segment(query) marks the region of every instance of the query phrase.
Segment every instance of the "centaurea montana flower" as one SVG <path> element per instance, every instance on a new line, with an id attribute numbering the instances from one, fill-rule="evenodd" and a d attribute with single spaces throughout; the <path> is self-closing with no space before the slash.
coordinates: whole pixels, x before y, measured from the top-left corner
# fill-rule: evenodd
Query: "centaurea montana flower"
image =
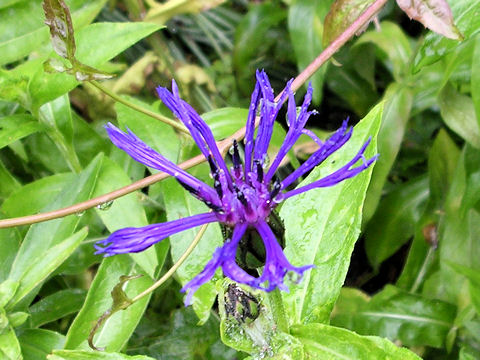
<path id="1" fill-rule="evenodd" d="M 231 238 L 227 239 L 222 247 L 217 248 L 203 270 L 182 288 L 182 292 L 189 292 L 184 303 L 189 305 L 194 292 L 213 277 L 217 268 L 221 267 L 225 276 L 237 282 L 268 291 L 278 288 L 285 290 L 284 278 L 289 271 L 301 275 L 313 265 L 295 267 L 287 260 L 268 222 L 270 214 L 281 201 L 314 188 L 329 187 L 354 176 L 370 166 L 377 158 L 365 159 L 363 154 L 370 140 L 365 143 L 351 161 L 333 173 L 307 185 L 288 190 L 289 186 L 312 169 L 345 144 L 352 136 L 352 128 L 347 129 L 347 121 L 328 139 L 323 142 L 310 131 L 304 128 L 309 116 L 314 112 L 308 110 L 312 96 L 312 86 L 308 87 L 303 103 L 298 112 L 296 106 L 290 80 L 279 102 L 275 102 L 272 88 L 265 72 L 257 71 L 256 76 L 257 82 L 252 95 L 246 124 L 244 165 L 240 158 L 237 141 L 233 142 L 232 168 L 228 168 L 218 149 L 211 130 L 190 105 L 180 98 L 176 84 L 172 81 L 172 92 L 162 87 L 156 88 L 162 101 L 188 129 L 201 152 L 208 161 L 213 179 L 213 187 L 194 177 L 148 146 L 129 130 L 126 134 L 111 124 L 106 125 L 106 129 L 112 142 L 138 162 L 171 175 L 194 196 L 205 203 L 212 211 L 164 223 L 137 228 L 126 228 L 117 231 L 96 244 L 97 252 L 108 256 L 125 253 L 140 252 L 173 234 L 208 223 L 217 222 L 233 229 Z M 252 276 L 239 266 L 235 260 L 238 244 L 248 229 L 256 229 L 264 243 L 266 258 L 262 274 L 258 277 Z M 275 179 L 274 175 L 282 160 L 302 134 L 309 136 L 320 146 L 303 164 L 282 180 Z M 274 122 L 282 105 L 288 97 L 287 122 L 289 127 L 285 139 L 271 165 L 267 168 L 266 155 L 272 135 Z M 254 136 L 257 112 L 260 117 L 256 136 Z M 353 167 L 361 159 L 361 165 Z"/>

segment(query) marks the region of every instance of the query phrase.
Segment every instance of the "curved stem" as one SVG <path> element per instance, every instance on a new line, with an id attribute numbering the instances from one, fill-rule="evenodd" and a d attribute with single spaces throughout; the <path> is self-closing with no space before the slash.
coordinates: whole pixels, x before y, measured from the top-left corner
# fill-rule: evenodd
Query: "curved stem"
<path id="1" fill-rule="evenodd" d="M 117 198 L 152 184 L 168 177 L 166 173 L 159 173 L 150 176 L 109 193 L 62 209 L 30 216 L 0 220 L 0 228 L 4 228 L 22 225 L 32 224 L 65 216 L 80 212 Z M 363 13 L 337 38 L 308 66 L 295 78 L 292 84 L 292 91 L 296 91 L 331 57 L 358 31 L 376 15 L 388 0 L 377 0 Z M 228 150 L 234 138 L 239 141 L 245 136 L 245 126 L 226 139 L 217 143 L 221 153 Z M 204 155 L 199 155 L 184 162 L 178 165 L 183 169 L 188 169 L 205 161 Z M 275 100 L 278 101 L 281 95 L 280 93 Z M 260 119 L 257 116 L 256 125 Z M 139 110 L 144 112 L 144 109 Z"/>
<path id="2" fill-rule="evenodd" d="M 104 93 L 112 98 L 116 101 L 135 110 L 171 126 L 181 132 L 190 136 L 188 129 L 180 123 L 174 120 L 160 114 L 151 111 L 135 104 L 119 96 L 106 87 L 95 81 L 90 81 L 89 83 Z"/>
<path id="3" fill-rule="evenodd" d="M 203 236 L 209 224 L 203 224 L 192 242 L 175 264 L 158 280 L 151 286 L 142 292 L 131 299 L 131 303 L 134 303 L 152 292 L 160 286 L 174 274 L 177 269 L 181 266 L 197 245 Z"/>

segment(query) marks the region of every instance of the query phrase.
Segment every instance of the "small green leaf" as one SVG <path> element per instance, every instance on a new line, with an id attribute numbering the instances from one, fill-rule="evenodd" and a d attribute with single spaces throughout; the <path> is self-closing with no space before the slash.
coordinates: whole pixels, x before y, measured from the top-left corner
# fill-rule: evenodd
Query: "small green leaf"
<path id="1" fill-rule="evenodd" d="M 11 300 L 19 286 L 19 282 L 8 279 L 1 283 L 0 284 L 0 308 L 2 308 Z"/>
<path id="2" fill-rule="evenodd" d="M 140 227 L 148 225 L 148 223 L 145 212 L 139 201 L 137 193 L 132 193 L 115 200 L 106 207 L 98 206 L 95 211 L 110 232 L 118 230 L 125 227 Z M 128 176 L 118 165 L 105 156 L 93 193 L 93 197 L 105 194 L 119 188 L 130 184 L 131 182 Z M 154 277 L 159 263 L 154 246 L 145 251 L 137 254 L 129 254 L 150 277 Z M 168 250 L 168 244 L 163 244 L 158 246 L 159 254 L 164 254 L 161 256 L 163 260 Z M 93 244 L 90 251 L 94 252 Z"/>
<path id="3" fill-rule="evenodd" d="M 53 331 L 42 329 L 28 329 L 23 331 L 19 336 L 20 345 L 24 359 L 33 360 L 46 360 L 47 355 L 51 353 L 53 349 L 57 349 L 62 348 L 66 338 L 61 334 Z"/>
<path id="4" fill-rule="evenodd" d="M 477 36 L 474 41 L 475 41 L 474 48 L 474 52 L 472 57 L 471 74 L 471 83 L 470 81 L 471 89 L 471 93 L 474 105 L 477 121 L 480 127 L 480 36 Z"/>
<path id="5" fill-rule="evenodd" d="M 330 10 L 326 16 L 324 24 L 325 28 L 322 42 L 324 47 L 327 46 L 350 26 L 368 7 L 374 3 L 374 0 L 335 0 Z"/>
<path id="6" fill-rule="evenodd" d="M 374 44 L 386 55 L 386 59 L 381 58 L 392 72 L 396 80 L 400 82 L 406 71 L 406 67 L 409 62 L 412 55 L 412 49 L 408 38 L 400 26 L 394 23 L 387 21 L 382 21 L 380 24 L 380 31 L 376 30 L 372 30 L 365 33 L 355 42 L 355 47 L 370 42 Z M 396 84 L 395 87 L 401 88 L 404 93 L 408 90 Z M 394 87 L 390 84 L 389 88 Z"/>
<path id="7" fill-rule="evenodd" d="M 213 133 L 216 140 L 221 140 L 231 135 L 238 130 L 244 126 L 247 118 L 248 110 L 241 108 L 226 107 L 224 108 L 216 109 L 208 112 L 201 115 L 202 119 L 208 124 Z"/>
<path id="8" fill-rule="evenodd" d="M 81 289 L 64 289 L 56 292 L 43 298 L 29 307 L 29 311 L 31 316 L 30 321 L 31 327 L 35 328 L 64 317 L 68 315 L 79 311 L 85 299 L 86 291 Z"/>
<path id="9" fill-rule="evenodd" d="M 459 40 L 463 40 L 463 36 L 456 26 L 454 24 L 452 13 L 450 8 L 446 0 L 397 0 L 398 6 L 412 19 L 419 21 L 426 27 L 437 33 L 442 35 L 450 39 Z"/>
<path id="10" fill-rule="evenodd" d="M 141 113 L 118 102 L 115 105 L 115 110 L 117 114 L 117 120 L 124 129 L 128 128 L 136 134 L 141 139 L 155 150 L 164 156 L 173 161 L 177 159 L 179 150 L 180 142 L 179 138 L 172 127 L 149 116 Z M 155 112 L 159 111 L 148 104 L 128 96 L 127 100 L 146 109 Z"/>
<path id="11" fill-rule="evenodd" d="M 58 174 L 42 178 L 25 185 L 10 195 L 4 202 L 0 209 L 10 217 L 19 217 L 40 212 L 44 208 L 68 185 L 75 179 L 75 174 L 71 173 L 65 173 L 63 174 Z"/>
<path id="12" fill-rule="evenodd" d="M 299 71 L 304 70 L 320 53 L 324 47 L 321 42 L 322 36 L 325 36 L 324 25 L 324 19 L 329 10 L 333 0 L 301 0 L 292 2 L 289 8 L 288 15 L 288 28 L 291 41 L 294 49 L 297 62 L 297 67 Z M 313 94 L 313 98 L 316 103 L 320 103 L 325 72 L 327 67 L 325 66 L 314 73 L 311 79 L 312 85 L 316 91 Z"/>
<path id="13" fill-rule="evenodd" d="M 380 359 L 403 360 L 421 360 L 418 356 L 406 348 L 399 348 L 388 340 L 376 337 L 361 336 L 348 330 L 331 326 L 316 323 L 305 325 L 297 325 L 291 328 L 291 333 L 303 343 L 306 356 L 307 359 L 329 359 L 333 360 L 338 359 L 352 360 L 363 359 Z"/>
<path id="14" fill-rule="evenodd" d="M 438 96 L 438 100 L 442 117 L 447 126 L 476 148 L 480 148 L 480 125 L 476 118 L 474 105 L 472 99 L 468 96 L 461 94 L 455 89 L 451 83 L 447 83 Z"/>
<path id="15" fill-rule="evenodd" d="M 8 145 L 33 133 L 40 131 L 43 127 L 30 115 L 24 114 L 18 115 L 12 115 L 5 117 L 0 118 L 0 149 Z"/>
<path id="16" fill-rule="evenodd" d="M 337 326 L 349 325 L 356 332 L 363 335 L 374 335 L 388 338 L 393 341 L 398 340 L 408 346 L 426 345 L 440 348 L 444 346 L 447 334 L 453 326 L 456 313 L 456 307 L 448 303 L 438 300 L 432 300 L 402 291 L 389 285 L 384 289 L 351 313 L 343 313 L 341 318 L 333 318 L 331 323 Z M 349 323 L 343 324 L 346 319 Z"/>
<path id="17" fill-rule="evenodd" d="M 445 38 L 438 34 L 432 32 L 432 33 L 427 34 L 423 43 L 417 53 L 414 60 L 413 69 L 414 73 L 418 72 L 422 67 L 433 63 L 439 60 L 443 57 L 457 48 L 459 42 Z M 451 9 L 458 29 L 464 36 L 466 40 L 472 37 L 480 31 L 480 18 L 477 13 L 480 11 L 480 3 L 475 0 L 457 0 L 451 3 Z"/>
<path id="18" fill-rule="evenodd" d="M 80 243 L 87 235 L 87 228 L 82 229 L 58 244 L 48 249 L 42 256 L 37 258 L 38 260 L 32 262 L 29 266 L 25 268 L 23 273 L 19 280 L 19 286 L 8 306 L 12 308 L 30 292 L 42 282 L 59 266 L 70 256 Z"/>
<path id="19" fill-rule="evenodd" d="M 18 280 L 22 278 L 27 270 L 43 259 L 38 255 L 46 253 L 49 249 L 58 244 L 71 235 L 74 231 L 80 220 L 80 216 L 71 215 L 67 217 L 53 220 L 31 226 L 14 261 L 10 274 L 10 278 L 14 280 Z M 98 155 L 87 168 L 63 188 L 56 198 L 45 207 L 42 211 L 55 210 L 90 198 L 102 163 L 103 155 Z"/>
<path id="20" fill-rule="evenodd" d="M 7 360 L 17 360 L 22 359 L 21 348 L 20 350 L 20 345 L 16 336 L 15 332 L 11 326 L 10 328 L 0 334 L 0 358 Z"/>
<path id="21" fill-rule="evenodd" d="M 368 223 L 375 212 L 390 171 L 394 163 L 402 143 L 407 123 L 410 117 L 413 95 L 412 90 L 397 83 L 392 83 L 386 90 L 384 97 L 385 101 L 385 107 L 383 113 L 382 123 L 380 127 L 378 138 L 378 152 L 380 156 L 376 163 L 372 174 L 372 178 L 368 188 L 367 195 L 364 206 L 364 224 Z"/>
<path id="22" fill-rule="evenodd" d="M 391 192 L 382 199 L 376 212 L 370 221 L 366 229 L 365 236 L 366 240 L 365 245 L 365 249 L 369 260 L 375 270 L 378 270 L 380 264 L 393 254 L 404 244 L 408 241 L 415 231 L 415 226 L 422 213 L 429 195 L 428 178 L 423 176 L 395 187 Z"/>
<path id="23" fill-rule="evenodd" d="M 24 312 L 13 312 L 15 313 L 10 313 L 8 314 L 8 318 L 10 325 L 14 328 L 15 328 L 25 323 L 25 322 L 31 314 Z"/>
<path id="24" fill-rule="evenodd" d="M 280 214 L 284 221 L 286 242 L 285 255 L 296 266 L 314 264 L 316 267 L 306 272 L 302 281 L 298 284 L 290 286 L 290 292 L 282 294 L 291 323 L 327 322 L 346 275 L 349 259 L 360 230 L 363 202 L 372 170 L 370 168 L 353 178 L 329 188 L 316 189 L 306 192 L 286 201 L 280 210 Z M 328 174 L 349 161 L 370 136 L 373 141 L 367 149 L 365 156 L 369 158 L 376 154 L 376 138 L 382 116 L 383 102 L 371 110 L 367 116 L 355 127 L 352 137 L 346 145 L 321 165 L 314 169 L 310 174 L 299 186 L 303 186 Z"/>

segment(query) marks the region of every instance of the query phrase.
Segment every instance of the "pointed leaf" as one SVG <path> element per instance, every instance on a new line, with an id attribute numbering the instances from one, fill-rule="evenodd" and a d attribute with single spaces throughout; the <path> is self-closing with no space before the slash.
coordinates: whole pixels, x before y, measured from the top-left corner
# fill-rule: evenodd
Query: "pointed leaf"
<path id="1" fill-rule="evenodd" d="M 418 356 L 406 348 L 399 348 L 388 340 L 376 337 L 361 336 L 348 330 L 326 325 L 313 323 L 315 324 L 297 325 L 291 328 L 291 333 L 303 343 L 306 355 L 308 359 L 339 359 L 348 360 L 371 359 L 410 360 L 421 360 Z"/>
<path id="2" fill-rule="evenodd" d="M 295 266 L 314 264 L 316 267 L 306 272 L 302 281 L 298 284 L 292 285 L 289 293 L 282 293 L 286 309 L 292 323 L 327 322 L 346 275 L 350 256 L 359 233 L 362 215 L 362 207 L 372 170 L 371 168 L 353 178 L 329 188 L 311 190 L 286 201 L 280 211 L 280 216 L 284 219 L 286 243 L 285 254 Z M 299 186 L 312 182 L 330 173 L 335 169 L 349 161 L 371 135 L 372 141 L 365 155 L 367 159 L 376 154 L 376 138 L 381 122 L 383 107 L 382 103 L 371 110 L 367 116 L 355 127 L 352 137 L 344 147 L 315 169 L 309 175 Z"/>

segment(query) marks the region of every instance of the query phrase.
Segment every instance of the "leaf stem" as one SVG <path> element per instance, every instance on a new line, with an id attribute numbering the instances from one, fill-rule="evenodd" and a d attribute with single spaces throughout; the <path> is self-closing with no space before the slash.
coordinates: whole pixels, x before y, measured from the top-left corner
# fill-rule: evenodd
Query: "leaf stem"
<path id="1" fill-rule="evenodd" d="M 188 256 L 189 256 L 203 236 L 209 224 L 202 225 L 191 244 L 189 246 L 175 264 L 157 281 L 151 286 L 145 290 L 141 293 L 135 296 L 130 302 L 134 303 L 152 292 L 160 286 L 174 274 L 177 269 L 181 266 Z"/>
<path id="2" fill-rule="evenodd" d="M 289 333 L 289 327 L 288 320 L 282 299 L 282 296 L 279 289 L 277 287 L 276 289 L 268 293 L 268 298 L 274 321 L 277 326 L 278 330 L 285 333 Z"/>
<path id="3" fill-rule="evenodd" d="M 29 216 L 0 220 L 0 228 L 4 228 L 41 222 L 77 213 L 115 199 L 155 183 L 168 177 L 166 173 L 157 173 L 119 189 L 104 195 L 61 209 Z M 309 65 L 295 78 L 292 84 L 292 91 L 296 91 L 358 31 L 366 24 L 378 13 L 388 0 L 377 0 L 363 13 Z M 233 139 L 240 141 L 245 136 L 245 126 L 226 139 L 217 143 L 222 153 L 230 147 Z M 205 161 L 204 155 L 198 155 L 178 165 L 183 169 L 188 169 Z M 120 99 L 125 101 L 114 94 L 114 99 Z M 278 101 L 280 94 L 274 99 Z M 90 82 L 95 85 L 99 85 L 98 83 Z M 258 123 L 259 119 L 258 117 L 255 122 Z"/>
<path id="4" fill-rule="evenodd" d="M 181 132 L 190 136 L 188 129 L 179 122 L 157 113 L 151 111 L 135 104 L 121 97 L 106 87 L 96 81 L 89 81 L 89 83 L 98 89 L 118 102 L 135 110 L 171 126 Z"/>

